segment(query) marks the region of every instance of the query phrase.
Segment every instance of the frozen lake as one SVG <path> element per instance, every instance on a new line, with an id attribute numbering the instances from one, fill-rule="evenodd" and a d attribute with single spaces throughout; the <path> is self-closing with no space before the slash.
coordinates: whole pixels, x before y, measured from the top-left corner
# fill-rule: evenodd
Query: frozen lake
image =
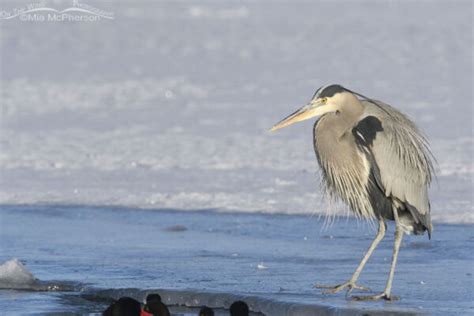
<path id="1" fill-rule="evenodd" d="M 71 292 L 32 292 L 0 291 L 0 306 L 9 313 L 58 313 L 62 312 L 91 313 L 102 311 L 107 298 L 129 295 L 141 300 L 151 290 L 156 288 L 168 304 L 185 304 L 192 307 L 206 304 L 216 307 L 226 307 L 237 298 L 243 298 L 250 303 L 251 309 L 271 315 L 317 315 L 352 315 L 362 311 L 404 313 L 446 315 L 465 315 L 473 310 L 473 248 L 474 233 L 470 225 L 435 224 L 435 234 L 430 242 L 427 237 L 407 237 L 403 242 L 395 278 L 393 293 L 401 296 L 401 300 L 394 302 L 354 302 L 345 298 L 343 294 L 325 296 L 311 286 L 317 282 L 330 284 L 347 280 L 376 232 L 363 224 L 350 219 L 341 219 L 328 228 L 323 228 L 324 221 L 308 215 L 280 215 L 231 213 L 223 214 L 206 211 L 185 212 L 170 210 L 146 210 L 119 208 L 59 206 L 55 207 L 39 206 L 22 207 L 14 206 L 1 206 L 0 262 L 19 257 L 29 271 L 44 284 L 55 285 Z M 361 277 L 360 283 L 378 291 L 383 289 L 390 264 L 393 229 L 390 225 L 388 235 L 374 254 Z M 94 298 L 94 302 L 84 299 L 83 295 Z"/>
<path id="2" fill-rule="evenodd" d="M 113 12 L 116 18 L 90 22 L 38 22 L 16 19 L 0 20 L 0 251 L 1 263 L 16 257 L 42 282 L 36 290 L 57 284 L 69 292 L 35 292 L 1 291 L 0 307 L 17 314 L 22 303 L 44 313 L 71 311 L 89 313 L 103 309 L 102 300 L 120 295 L 119 288 L 137 288 L 127 293 L 140 298 L 147 289 L 158 289 L 173 302 L 213 300 L 213 291 L 218 293 L 215 304 L 225 306 L 232 295 L 251 295 L 255 309 L 306 311 L 349 311 L 365 309 L 424 312 L 439 314 L 465 314 L 472 310 L 473 152 L 472 46 L 473 13 L 470 1 L 440 2 L 370 1 L 306 2 L 172 2 L 80 0 L 101 10 Z M 404 299 L 394 303 L 352 303 L 340 296 L 326 297 L 311 287 L 314 282 L 341 282 L 350 275 L 374 233 L 365 224 L 343 219 L 326 231 L 317 219 L 326 213 L 347 214 L 344 205 L 327 205 L 319 188 L 320 177 L 312 145 L 312 122 L 305 122 L 273 134 L 267 131 L 273 124 L 308 101 L 318 87 L 336 82 L 362 94 L 390 103 L 409 115 L 427 135 L 437 162 L 437 178 L 429 192 L 435 229 L 432 242 L 423 237 L 407 237 L 404 242 L 393 291 Z M 363 275 L 363 281 L 375 289 L 383 289 L 391 250 L 391 238 L 386 239 Z M 47 0 L 45 4 L 58 10 L 67 9 L 73 1 Z M 0 11 L 11 10 L 31 0 L 2 1 Z M 91 302 L 81 298 L 81 288 L 100 301 Z M 183 224 L 185 231 L 169 232 L 161 229 Z M 255 268 L 261 261 L 268 269 Z"/>
<path id="3" fill-rule="evenodd" d="M 51 203 L 128 206 L 145 208 L 208 209 L 248 212 L 322 214 L 327 208 L 319 189 L 318 169 L 312 146 L 312 122 L 308 121 L 275 133 L 267 132 L 272 125 L 308 101 L 316 89 L 328 83 L 339 83 L 365 95 L 388 102 L 410 115 L 428 137 L 438 164 L 438 181 L 432 188 L 432 219 L 453 223 L 474 223 L 472 204 L 473 147 L 472 98 L 472 7 L 470 2 L 432 3 L 369 2 L 339 4 L 306 2 L 269 4 L 208 2 L 201 5 L 139 2 L 114 4 L 97 1 L 96 6 L 116 13 L 116 19 L 94 23 L 26 23 L 16 19 L 1 21 L 1 69 L 0 204 Z"/>

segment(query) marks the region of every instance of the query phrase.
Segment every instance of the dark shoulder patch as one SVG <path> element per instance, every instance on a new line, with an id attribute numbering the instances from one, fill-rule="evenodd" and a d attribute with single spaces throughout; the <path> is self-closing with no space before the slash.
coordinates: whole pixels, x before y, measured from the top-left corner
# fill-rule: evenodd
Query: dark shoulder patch
<path id="1" fill-rule="evenodd" d="M 356 140 L 361 144 L 367 146 L 372 146 L 373 142 L 376 137 L 377 132 L 381 132 L 384 130 L 381 122 L 377 117 L 373 116 L 368 116 L 363 119 L 353 128 L 352 132 Z"/>

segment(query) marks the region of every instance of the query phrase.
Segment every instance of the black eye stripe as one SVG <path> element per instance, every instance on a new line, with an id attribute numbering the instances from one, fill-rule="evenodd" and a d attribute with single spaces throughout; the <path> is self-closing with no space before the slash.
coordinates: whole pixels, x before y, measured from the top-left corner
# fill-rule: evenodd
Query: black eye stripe
<path id="1" fill-rule="evenodd" d="M 324 86 L 318 89 L 314 95 L 313 94 L 313 99 L 317 97 L 318 98 L 331 97 L 338 93 L 340 93 L 348 90 L 341 86 L 342 85 L 335 84 L 334 85 Z"/>

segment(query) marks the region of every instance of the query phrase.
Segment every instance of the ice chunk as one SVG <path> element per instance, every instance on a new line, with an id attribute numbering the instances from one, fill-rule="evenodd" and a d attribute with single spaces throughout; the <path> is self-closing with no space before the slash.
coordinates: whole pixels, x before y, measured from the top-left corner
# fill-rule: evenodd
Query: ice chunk
<path id="1" fill-rule="evenodd" d="M 0 265 L 0 287 L 4 287 L 8 285 L 8 287 L 15 285 L 32 285 L 36 279 L 32 273 L 16 258 L 13 258 Z"/>

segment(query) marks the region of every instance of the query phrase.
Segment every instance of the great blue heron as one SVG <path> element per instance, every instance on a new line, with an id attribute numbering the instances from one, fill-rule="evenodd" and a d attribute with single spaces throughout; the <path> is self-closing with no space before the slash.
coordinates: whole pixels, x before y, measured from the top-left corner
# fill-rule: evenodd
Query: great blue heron
<path id="1" fill-rule="evenodd" d="M 381 294 L 370 296 L 353 296 L 358 300 L 395 299 L 391 295 L 391 288 L 400 245 L 404 233 L 422 234 L 427 231 L 430 238 L 432 229 L 429 200 L 427 191 L 431 180 L 433 168 L 431 160 L 432 156 L 426 139 L 421 135 L 414 123 L 399 111 L 387 104 L 369 98 L 338 85 L 330 85 L 319 88 L 309 103 L 273 126 L 272 131 L 317 116 L 321 116 L 314 126 L 314 148 L 326 188 L 332 197 L 340 197 L 358 217 L 377 220 L 379 224 L 378 231 L 374 240 L 349 281 L 333 286 L 315 285 L 320 288 L 327 288 L 326 293 L 336 293 L 344 289 L 350 293 L 353 289 L 368 290 L 356 283 L 368 259 L 385 234 L 386 228 L 385 220 L 394 220 L 396 224 L 392 262 L 386 288 Z"/>

